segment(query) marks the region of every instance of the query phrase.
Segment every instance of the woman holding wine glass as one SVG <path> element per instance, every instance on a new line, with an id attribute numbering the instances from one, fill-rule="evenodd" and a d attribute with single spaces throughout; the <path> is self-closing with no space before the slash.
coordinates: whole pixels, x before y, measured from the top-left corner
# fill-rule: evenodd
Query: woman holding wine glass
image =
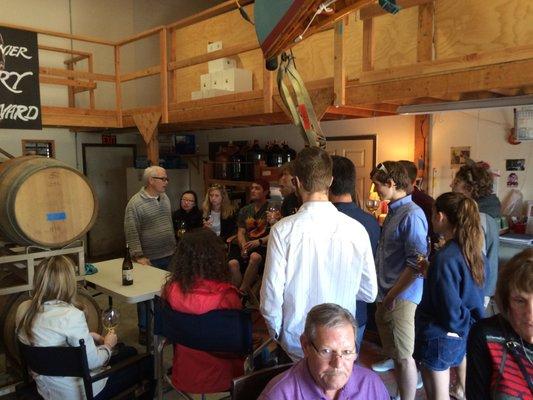
<path id="1" fill-rule="evenodd" d="M 104 336 L 89 330 L 82 306 L 76 299 L 77 285 L 72 261 L 67 256 L 55 256 L 44 260 L 39 264 L 34 280 L 34 287 L 32 299 L 22 303 L 17 310 L 16 318 L 17 324 L 16 334 L 22 342 L 29 345 L 46 347 L 55 346 L 79 346 L 79 340 L 84 338 L 89 369 L 95 373 L 110 362 L 112 352 L 117 342 L 117 334 L 111 330 Z M 120 375 L 112 375 L 107 379 L 103 379 L 93 383 L 93 393 L 96 400 L 107 399 L 134 385 L 142 377 L 153 376 L 152 362 L 146 357 L 146 363 L 132 366 L 119 371 Z M 39 393 L 45 399 L 85 399 L 83 379 L 74 377 L 45 376 L 32 373 Z"/>
<path id="2" fill-rule="evenodd" d="M 202 205 L 204 226 L 214 231 L 216 235 L 220 237 L 225 242 L 231 236 L 236 234 L 237 227 L 236 222 L 235 208 L 232 204 L 228 196 L 228 194 L 224 186 L 217 184 L 213 184 L 208 188 Z"/>
<path id="3" fill-rule="evenodd" d="M 186 190 L 182 195 L 180 199 L 180 208 L 174 212 L 172 216 L 173 223 L 177 238 L 180 239 L 184 233 L 191 230 L 202 226 L 202 214 L 199 209 L 198 206 L 197 196 L 195 192 L 191 190 Z"/>

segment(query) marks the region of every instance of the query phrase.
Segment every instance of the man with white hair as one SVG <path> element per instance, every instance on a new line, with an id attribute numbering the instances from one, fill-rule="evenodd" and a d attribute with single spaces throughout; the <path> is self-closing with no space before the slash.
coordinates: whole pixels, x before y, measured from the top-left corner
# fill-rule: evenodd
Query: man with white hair
<path id="1" fill-rule="evenodd" d="M 143 176 L 143 187 L 129 200 L 125 211 L 124 226 L 126 241 L 133 260 L 138 263 L 146 265 L 151 265 L 158 268 L 166 269 L 175 250 L 176 243 L 172 221 L 170 200 L 165 193 L 169 180 L 165 169 L 158 166 L 152 166 L 145 169 Z M 139 302 L 138 307 L 139 343 L 145 342 L 146 338 L 147 316 L 147 304 Z"/>

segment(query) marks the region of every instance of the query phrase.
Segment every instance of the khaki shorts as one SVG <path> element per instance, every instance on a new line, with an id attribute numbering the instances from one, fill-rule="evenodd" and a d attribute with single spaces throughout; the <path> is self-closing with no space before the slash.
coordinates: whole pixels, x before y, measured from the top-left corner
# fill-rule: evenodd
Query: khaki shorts
<path id="1" fill-rule="evenodd" d="M 379 334 L 385 354 L 394 360 L 398 361 L 412 357 L 414 351 L 415 333 L 415 314 L 417 306 L 415 303 L 405 300 L 397 299 L 393 310 L 389 311 L 378 302 L 375 317 Z"/>

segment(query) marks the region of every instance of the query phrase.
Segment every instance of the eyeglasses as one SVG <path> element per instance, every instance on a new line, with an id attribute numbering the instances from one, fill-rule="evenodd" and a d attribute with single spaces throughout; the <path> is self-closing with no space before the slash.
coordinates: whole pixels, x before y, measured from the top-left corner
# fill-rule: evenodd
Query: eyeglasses
<path id="1" fill-rule="evenodd" d="M 186 203 L 190 203 L 194 204 L 196 202 L 195 200 L 187 199 L 183 199 L 182 197 L 181 201 Z"/>
<path id="2" fill-rule="evenodd" d="M 339 357 L 345 360 L 350 360 L 355 358 L 357 353 L 355 349 L 353 350 L 343 350 L 339 353 L 331 349 L 325 348 L 319 350 L 311 340 L 310 342 L 312 346 L 318 355 L 320 357 L 325 360 L 332 361 L 335 357 Z"/>
<path id="3" fill-rule="evenodd" d="M 224 187 L 223 185 L 216 183 L 209 185 L 209 189 L 223 189 Z"/>
<path id="4" fill-rule="evenodd" d="M 169 182 L 169 178 L 167 177 L 151 177 L 154 179 L 160 180 L 162 181 Z"/>

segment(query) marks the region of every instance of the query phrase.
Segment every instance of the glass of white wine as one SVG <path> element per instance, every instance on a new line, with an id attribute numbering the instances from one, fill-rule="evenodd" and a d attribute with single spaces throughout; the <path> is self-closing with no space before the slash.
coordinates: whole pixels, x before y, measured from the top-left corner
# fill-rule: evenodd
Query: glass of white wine
<path id="1" fill-rule="evenodd" d="M 380 205 L 380 200 L 371 199 L 367 199 L 365 202 L 365 206 L 368 211 L 373 214 L 376 212 Z"/>
<path id="2" fill-rule="evenodd" d="M 112 332 L 114 333 L 116 328 L 118 325 L 120 318 L 120 314 L 117 309 L 113 308 L 109 308 L 102 313 L 102 322 L 105 330 L 105 334 Z"/>

